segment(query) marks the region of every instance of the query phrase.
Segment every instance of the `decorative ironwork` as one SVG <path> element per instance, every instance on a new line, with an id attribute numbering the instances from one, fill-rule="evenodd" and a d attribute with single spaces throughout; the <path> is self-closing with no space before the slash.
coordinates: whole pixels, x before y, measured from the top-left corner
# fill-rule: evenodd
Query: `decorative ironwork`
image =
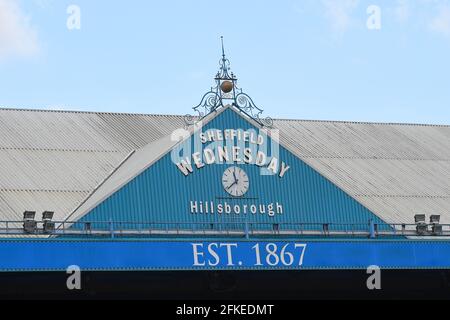
<path id="1" fill-rule="evenodd" d="M 235 107 L 240 111 L 263 126 L 269 127 L 273 127 L 273 121 L 270 117 L 262 118 L 263 109 L 257 107 L 253 100 L 237 86 L 237 78 L 231 70 L 230 68 L 231 62 L 226 58 L 224 46 L 223 37 L 221 37 L 222 49 L 222 57 L 219 63 L 220 68 L 215 77 L 216 86 L 211 88 L 212 89 L 203 96 L 201 101 L 197 106 L 193 108 L 195 115 L 185 115 L 185 123 L 189 126 L 194 124 L 201 120 L 208 115 L 214 112 L 218 109 L 227 105 L 231 105 Z"/>
<path id="2" fill-rule="evenodd" d="M 257 107 L 253 101 L 250 96 L 242 92 L 238 94 L 237 93 L 234 105 L 235 106 L 244 113 L 251 118 L 255 120 L 260 124 L 264 126 L 271 127 L 273 126 L 273 119 L 269 117 L 261 118 L 261 116 L 264 111 L 263 109 Z"/>
<path id="3" fill-rule="evenodd" d="M 193 108 L 197 115 L 193 116 L 187 115 L 185 116 L 185 120 L 187 124 L 194 124 L 192 123 L 188 123 L 194 121 L 195 124 L 195 119 L 201 120 L 202 119 L 207 115 L 214 111 L 222 105 L 221 102 L 221 98 L 217 92 L 211 91 L 204 95 L 200 103 L 200 104 Z"/>

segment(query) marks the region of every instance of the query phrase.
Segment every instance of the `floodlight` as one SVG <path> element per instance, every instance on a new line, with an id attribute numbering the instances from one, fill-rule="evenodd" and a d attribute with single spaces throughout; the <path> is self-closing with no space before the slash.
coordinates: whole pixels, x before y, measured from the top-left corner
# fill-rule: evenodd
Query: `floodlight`
<path id="1" fill-rule="evenodd" d="M 415 222 L 416 224 L 421 223 L 425 223 L 426 217 L 424 214 L 419 214 L 414 216 L 415 220 Z"/>
<path id="2" fill-rule="evenodd" d="M 42 213 L 43 227 L 43 231 L 48 234 L 53 233 L 53 232 L 55 229 L 55 222 L 50 221 L 53 219 L 54 213 L 55 212 L 49 211 L 45 211 Z"/>
<path id="3" fill-rule="evenodd" d="M 50 211 L 44 211 L 42 214 L 42 220 L 44 221 L 48 220 L 52 220 L 54 215 L 54 212 Z"/>
<path id="4" fill-rule="evenodd" d="M 432 234 L 435 235 L 442 235 L 443 231 L 443 228 L 441 224 L 440 226 L 440 215 L 431 215 L 430 218 L 430 222 L 432 230 Z"/>
<path id="5" fill-rule="evenodd" d="M 34 220 L 35 218 L 36 212 L 34 211 L 25 211 L 23 214 L 23 218 L 24 222 L 26 220 Z"/>
<path id="6" fill-rule="evenodd" d="M 430 218 L 430 223 L 434 224 L 438 224 L 440 221 L 440 215 L 431 215 Z"/>
<path id="7" fill-rule="evenodd" d="M 36 213 L 37 212 L 31 211 L 25 211 L 23 215 L 24 219 L 22 220 L 24 221 L 23 226 L 24 232 L 32 234 L 33 233 L 35 233 L 37 225 L 36 221 L 34 220 Z"/>
<path id="8" fill-rule="evenodd" d="M 416 227 L 417 234 L 423 236 L 421 235 L 425 235 L 428 231 L 428 225 L 426 222 L 426 215 L 424 214 L 418 214 L 414 216 L 415 222 L 417 226 Z"/>

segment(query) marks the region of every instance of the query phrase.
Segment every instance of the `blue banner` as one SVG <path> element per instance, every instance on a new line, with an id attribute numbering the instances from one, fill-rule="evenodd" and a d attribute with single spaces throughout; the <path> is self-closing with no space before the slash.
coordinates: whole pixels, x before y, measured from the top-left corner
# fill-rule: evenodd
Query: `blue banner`
<path id="1" fill-rule="evenodd" d="M 0 271 L 65 271 L 70 266 L 76 266 L 85 271 L 154 270 L 247 270 L 258 269 L 263 270 L 286 269 L 364 269 L 373 265 L 387 269 L 450 268 L 450 241 L 376 241 L 372 240 L 352 241 L 217 241 L 167 241 L 145 240 L 112 240 L 108 241 L 82 240 L 0 240 Z"/>

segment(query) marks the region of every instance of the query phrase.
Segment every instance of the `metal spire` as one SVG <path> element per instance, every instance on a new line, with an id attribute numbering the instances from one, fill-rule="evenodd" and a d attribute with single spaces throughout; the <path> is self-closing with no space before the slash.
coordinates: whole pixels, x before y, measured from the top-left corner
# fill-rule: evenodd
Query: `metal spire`
<path id="1" fill-rule="evenodd" d="M 221 36 L 222 50 L 222 55 L 224 60 L 226 60 L 225 55 L 224 42 L 224 38 L 225 37 Z"/>
<path id="2" fill-rule="evenodd" d="M 220 62 L 220 69 L 216 76 L 216 80 L 228 80 L 235 81 L 237 80 L 234 75 L 233 73 L 229 74 L 230 66 L 230 61 L 226 58 L 224 44 L 224 38 L 225 37 L 221 36 L 222 54 L 222 58 Z"/>
<path id="3" fill-rule="evenodd" d="M 274 123 L 270 117 L 263 119 L 261 117 L 263 110 L 257 107 L 251 98 L 237 86 L 237 78 L 233 72 L 229 73 L 230 69 L 230 62 L 225 56 L 224 37 L 221 35 L 222 57 L 220 60 L 220 68 L 215 78 L 216 86 L 211 88 L 211 90 L 204 95 L 199 105 L 198 105 L 192 109 L 197 113 L 197 116 L 187 115 L 185 117 L 185 121 L 187 125 L 194 124 L 219 108 L 227 105 L 231 105 L 238 109 L 243 113 L 256 121 L 263 126 L 271 127 Z"/>

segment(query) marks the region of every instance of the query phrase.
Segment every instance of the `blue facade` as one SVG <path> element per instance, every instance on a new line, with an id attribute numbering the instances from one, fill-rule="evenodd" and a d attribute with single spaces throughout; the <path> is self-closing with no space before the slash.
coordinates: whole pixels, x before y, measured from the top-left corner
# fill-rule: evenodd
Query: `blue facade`
<path id="1" fill-rule="evenodd" d="M 69 266 L 76 265 L 84 271 L 138 271 L 167 270 L 285 270 L 366 269 L 373 264 L 383 269 L 450 269 L 450 241 L 412 241 L 408 240 L 384 241 L 372 240 L 328 241 L 324 240 L 292 241 L 279 240 L 269 241 L 184 241 L 110 240 L 106 241 L 90 240 L 75 241 L 59 240 L 11 239 L 13 240 L 0 240 L 0 255 L 9 259 L 0 259 L 0 272 L 45 271 L 66 271 Z M 269 254 L 268 250 L 275 253 Z"/>
<path id="2" fill-rule="evenodd" d="M 232 164 L 207 165 L 200 169 L 194 168 L 192 174 L 185 176 L 172 161 L 170 152 L 163 157 L 92 210 L 79 221 L 84 222 L 107 221 L 119 221 L 175 223 L 209 223 L 232 222 L 265 223 L 269 224 L 278 223 L 314 223 L 367 224 L 369 220 L 382 224 L 381 220 L 366 208 L 289 151 L 279 145 L 278 159 L 291 167 L 282 178 L 276 175 L 261 175 L 261 168 L 253 164 L 238 164 L 248 175 L 250 183 L 249 191 L 241 198 L 234 198 L 227 194 L 222 185 L 222 177 L 226 169 L 236 165 Z M 225 110 L 207 124 L 202 130 L 216 129 L 223 130 L 229 129 L 259 130 L 231 108 Z M 192 213 L 192 201 L 207 203 L 226 203 L 232 207 L 236 205 L 243 211 L 243 207 L 249 208 L 253 205 L 266 205 L 266 212 L 230 214 Z M 282 212 L 270 217 L 267 213 L 270 203 L 276 208 L 282 207 Z M 268 146 L 273 142 L 267 137 Z M 190 142 L 194 145 L 194 135 Z M 269 147 L 268 155 L 273 152 Z"/>

